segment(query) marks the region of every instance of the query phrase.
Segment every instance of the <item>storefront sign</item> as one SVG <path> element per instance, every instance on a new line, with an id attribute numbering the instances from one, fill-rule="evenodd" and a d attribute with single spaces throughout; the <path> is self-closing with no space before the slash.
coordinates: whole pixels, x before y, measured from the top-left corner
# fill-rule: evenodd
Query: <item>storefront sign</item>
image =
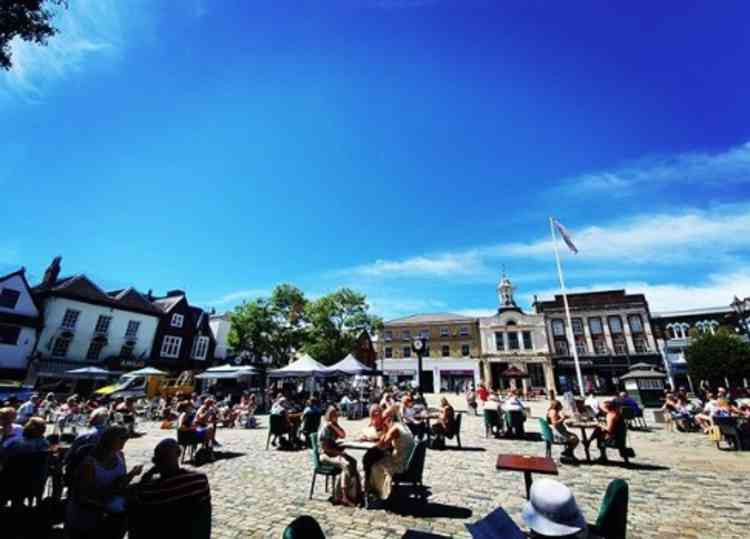
<path id="1" fill-rule="evenodd" d="M 386 369 L 385 374 L 391 376 L 412 376 L 416 374 L 416 370 L 387 370 Z"/>
<path id="2" fill-rule="evenodd" d="M 458 376 L 472 376 L 473 378 L 474 372 L 475 371 L 471 370 L 441 370 L 440 372 L 441 376 L 449 375 Z"/>

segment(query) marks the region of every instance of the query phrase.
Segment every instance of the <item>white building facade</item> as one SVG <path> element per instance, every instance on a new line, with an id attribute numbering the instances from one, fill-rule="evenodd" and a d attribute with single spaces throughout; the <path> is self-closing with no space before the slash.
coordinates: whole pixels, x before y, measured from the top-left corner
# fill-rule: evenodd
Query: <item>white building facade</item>
<path id="1" fill-rule="evenodd" d="M 7 373 L 11 375 L 16 374 L 20 377 L 24 376 L 29 360 L 33 353 L 37 342 L 38 330 L 40 326 L 40 312 L 33 299 L 30 288 L 25 277 L 24 268 L 20 270 L 0 278 L 0 372 Z"/>
<path id="2" fill-rule="evenodd" d="M 513 296 L 514 288 L 510 280 L 503 274 L 498 285 L 499 308 L 496 315 L 479 318 L 479 325 L 481 352 L 481 368 L 483 372 L 483 378 L 489 387 L 502 389 L 515 386 L 526 391 L 530 389 L 547 391 L 554 386 L 554 376 L 546 334 L 544 319 L 543 315 L 526 313 L 516 305 Z M 527 377 L 518 379 L 504 378 L 502 373 L 512 367 L 522 371 Z"/>
<path id="3" fill-rule="evenodd" d="M 209 322 L 210 327 L 216 341 L 216 345 L 214 353 L 214 358 L 218 361 L 222 361 L 232 356 L 233 352 L 228 343 L 228 335 L 231 327 L 230 316 L 229 312 L 219 315 L 211 315 Z"/>

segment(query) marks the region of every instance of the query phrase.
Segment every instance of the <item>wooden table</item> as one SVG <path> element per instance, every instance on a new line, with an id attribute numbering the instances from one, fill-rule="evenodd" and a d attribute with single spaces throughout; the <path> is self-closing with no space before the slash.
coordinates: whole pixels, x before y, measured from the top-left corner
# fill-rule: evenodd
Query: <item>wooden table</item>
<path id="1" fill-rule="evenodd" d="M 496 470 L 522 471 L 524 475 L 526 494 L 527 499 L 529 499 L 531 483 L 532 483 L 532 473 L 537 473 L 551 475 L 558 475 L 557 467 L 554 461 L 550 458 L 525 455 L 511 454 L 498 454 L 496 465 Z"/>
<path id="2" fill-rule="evenodd" d="M 371 441 L 349 440 L 344 440 L 339 444 L 343 449 L 362 450 L 366 451 L 376 446 L 378 442 Z"/>
<path id="3" fill-rule="evenodd" d="M 584 448 L 586 459 L 587 462 L 591 462 L 590 451 L 590 444 L 593 440 L 587 435 L 587 429 L 594 429 L 601 426 L 597 421 L 574 421 L 566 423 L 567 427 L 575 428 L 579 428 L 581 432 L 581 441 Z"/>

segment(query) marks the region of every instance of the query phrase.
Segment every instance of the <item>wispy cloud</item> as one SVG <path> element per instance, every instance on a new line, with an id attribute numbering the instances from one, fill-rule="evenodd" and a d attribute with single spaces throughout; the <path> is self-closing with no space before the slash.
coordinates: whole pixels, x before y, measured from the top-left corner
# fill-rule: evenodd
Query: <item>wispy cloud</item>
<path id="1" fill-rule="evenodd" d="M 629 293 L 641 293 L 645 294 L 652 312 L 680 310 L 695 308 L 720 307 L 728 307 L 734 296 L 745 297 L 750 296 L 750 270 L 742 270 L 735 272 L 712 274 L 702 283 L 691 285 L 671 283 L 651 283 L 638 281 L 602 282 L 583 287 L 574 287 L 568 292 L 585 292 L 597 290 L 618 289 L 624 289 Z M 538 293 L 540 299 L 547 299 L 561 292 L 555 289 L 549 289 Z M 530 301 L 531 296 L 525 298 Z"/>
<path id="2" fill-rule="evenodd" d="M 412 257 L 399 260 L 377 260 L 370 264 L 364 264 L 344 271 L 340 273 L 366 277 L 382 277 L 393 276 L 410 277 L 419 276 L 442 277 L 453 277 L 459 275 L 476 275 L 486 271 L 481 254 L 477 249 L 463 251 Z"/>
<path id="3" fill-rule="evenodd" d="M 750 183 L 750 141 L 718 153 L 685 153 L 667 157 L 647 158 L 607 171 L 602 171 L 584 174 L 562 181 L 563 189 L 579 192 L 605 192 L 611 195 L 626 195 L 638 193 L 640 187 L 647 185 L 679 184 L 687 187 L 698 184 L 737 183 Z"/>
<path id="4" fill-rule="evenodd" d="M 0 73 L 0 89 L 33 102 L 43 100 L 45 90 L 49 83 L 80 70 L 91 57 L 103 55 L 115 56 L 123 47 L 127 29 L 136 21 L 141 10 L 141 1 L 123 3 L 117 0 L 77 0 L 69 3 L 69 8 L 52 7 L 55 14 L 53 23 L 59 31 L 45 47 L 16 38 L 11 42 L 13 68 L 8 72 Z"/>
<path id="5" fill-rule="evenodd" d="M 260 297 L 266 297 L 270 296 L 270 291 L 263 289 L 245 289 L 231 292 L 215 299 L 203 302 L 204 304 L 212 306 L 224 306 L 238 303 L 244 300 L 253 299 Z"/>

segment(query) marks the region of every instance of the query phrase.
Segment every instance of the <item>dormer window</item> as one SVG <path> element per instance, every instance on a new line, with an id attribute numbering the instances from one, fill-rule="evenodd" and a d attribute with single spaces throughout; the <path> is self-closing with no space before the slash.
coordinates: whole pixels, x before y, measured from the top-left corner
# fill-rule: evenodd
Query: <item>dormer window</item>
<path id="1" fill-rule="evenodd" d="M 14 309 L 17 303 L 20 296 L 20 292 L 16 290 L 7 288 L 2 288 L 4 289 L 0 289 L 0 308 Z"/>
<path id="2" fill-rule="evenodd" d="M 183 327 L 184 319 L 184 315 L 174 313 L 171 320 L 171 325 L 172 327 L 181 328 Z"/>

